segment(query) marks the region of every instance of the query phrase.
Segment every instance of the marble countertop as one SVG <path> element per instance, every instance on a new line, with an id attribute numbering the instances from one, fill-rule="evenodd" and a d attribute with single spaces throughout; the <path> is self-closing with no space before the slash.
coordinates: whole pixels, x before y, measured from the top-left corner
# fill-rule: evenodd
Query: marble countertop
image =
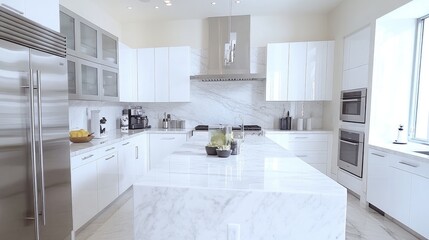
<path id="1" fill-rule="evenodd" d="M 159 161 L 151 161 L 150 171 L 135 183 L 135 186 L 156 186 L 200 188 L 262 191 L 271 192 L 285 192 L 319 194 L 330 194 L 334 195 L 345 194 L 346 189 L 331 179 L 281 147 L 265 137 L 252 135 L 245 138 L 244 142 L 241 146 L 241 154 L 225 158 L 220 158 L 216 156 L 207 156 L 205 150 L 206 138 L 199 136 L 194 136 L 177 151 L 173 153 L 166 158 Z"/>
<path id="2" fill-rule="evenodd" d="M 130 130 L 126 133 L 122 132 L 118 129 L 114 131 L 110 131 L 107 137 L 99 139 L 94 139 L 89 142 L 85 143 L 70 143 L 70 156 L 74 156 L 86 153 L 101 147 L 123 141 L 129 138 L 134 137 L 140 134 L 190 134 L 192 131 L 192 129 L 170 129 L 154 128 L 146 129 Z"/>
<path id="3" fill-rule="evenodd" d="M 369 145 L 371 148 L 400 156 L 408 158 L 411 158 L 418 161 L 422 161 L 428 163 L 429 163 L 429 156 L 422 154 L 413 152 L 416 151 L 429 151 L 429 145 L 426 145 L 417 143 L 409 142 L 406 144 L 395 144 L 394 145 L 392 141 L 377 141 L 373 142 L 370 142 Z"/>

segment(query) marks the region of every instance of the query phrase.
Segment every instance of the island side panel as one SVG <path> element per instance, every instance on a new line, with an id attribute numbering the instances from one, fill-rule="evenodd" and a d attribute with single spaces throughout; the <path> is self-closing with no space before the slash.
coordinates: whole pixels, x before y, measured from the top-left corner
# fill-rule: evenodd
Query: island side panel
<path id="1" fill-rule="evenodd" d="M 245 240 L 312 239 L 345 239 L 345 231 L 347 196 L 345 191 L 340 194 L 289 193 L 211 189 L 134 185 L 134 230 L 135 240 L 163 240 L 167 239 L 184 240 L 194 239 L 199 240 L 227 240 L 227 224 L 240 224 L 240 239 Z"/>

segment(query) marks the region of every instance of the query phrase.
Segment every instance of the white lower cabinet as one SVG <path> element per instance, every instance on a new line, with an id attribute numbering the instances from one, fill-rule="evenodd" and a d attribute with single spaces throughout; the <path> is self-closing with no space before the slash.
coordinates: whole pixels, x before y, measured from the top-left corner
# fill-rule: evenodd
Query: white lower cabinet
<path id="1" fill-rule="evenodd" d="M 396 156 L 396 155 L 370 148 L 368 158 L 367 200 L 370 203 L 418 233 L 429 239 L 429 221 L 427 220 L 429 216 L 429 191 L 429 163 L 418 161 L 413 159 Z"/>
<path id="2" fill-rule="evenodd" d="M 274 132 L 266 132 L 265 135 L 267 137 L 289 151 L 293 153 L 304 161 L 312 166 L 316 169 L 325 174 L 327 174 L 329 166 L 329 161 L 331 158 L 331 142 L 332 137 L 330 133 L 300 133 Z"/>
<path id="3" fill-rule="evenodd" d="M 153 164 L 160 160 L 164 158 L 173 152 L 184 143 L 186 142 L 187 138 L 187 134 L 183 133 L 177 134 L 161 134 L 163 133 L 158 134 L 154 133 L 155 134 L 150 134 L 149 139 L 149 170 Z"/>
<path id="4" fill-rule="evenodd" d="M 73 225 L 73 229 L 77 230 L 84 224 L 97 214 L 98 210 L 98 205 L 97 201 L 98 197 L 97 190 L 97 161 L 91 162 L 71 170 L 72 194 L 72 199 Z"/>
<path id="5" fill-rule="evenodd" d="M 148 148 L 148 134 L 139 134 L 115 144 L 107 145 L 81 155 L 71 157 L 71 172 L 73 220 L 73 230 L 76 231 L 107 206 L 132 185 L 136 180 L 147 172 Z"/>
<path id="6" fill-rule="evenodd" d="M 97 177 L 98 185 L 97 183 L 98 201 L 98 211 L 101 211 L 118 197 L 118 157 L 116 152 L 105 156 L 97 160 Z"/>

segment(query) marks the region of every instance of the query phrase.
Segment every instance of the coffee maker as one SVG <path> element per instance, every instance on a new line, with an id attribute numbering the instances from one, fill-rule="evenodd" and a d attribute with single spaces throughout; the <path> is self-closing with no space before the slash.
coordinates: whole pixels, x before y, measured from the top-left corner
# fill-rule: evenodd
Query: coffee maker
<path id="1" fill-rule="evenodd" d="M 147 127 L 148 125 L 148 121 L 147 116 L 142 115 L 144 114 L 143 110 L 141 106 L 134 106 L 129 109 L 128 108 L 128 112 L 129 126 L 128 124 L 129 129 L 143 129 Z"/>

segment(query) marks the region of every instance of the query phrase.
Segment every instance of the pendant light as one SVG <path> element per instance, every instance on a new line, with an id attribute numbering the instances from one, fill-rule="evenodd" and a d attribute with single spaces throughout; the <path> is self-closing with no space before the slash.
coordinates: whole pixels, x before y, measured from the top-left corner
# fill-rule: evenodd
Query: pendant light
<path id="1" fill-rule="evenodd" d="M 232 32 L 231 25 L 232 14 L 232 10 L 233 0 L 229 0 L 230 2 L 230 13 L 228 19 L 228 30 L 229 36 L 228 41 L 229 42 L 225 43 L 224 60 L 224 65 L 227 66 L 233 63 L 234 61 L 235 56 L 236 42 L 237 36 L 236 32 Z"/>

